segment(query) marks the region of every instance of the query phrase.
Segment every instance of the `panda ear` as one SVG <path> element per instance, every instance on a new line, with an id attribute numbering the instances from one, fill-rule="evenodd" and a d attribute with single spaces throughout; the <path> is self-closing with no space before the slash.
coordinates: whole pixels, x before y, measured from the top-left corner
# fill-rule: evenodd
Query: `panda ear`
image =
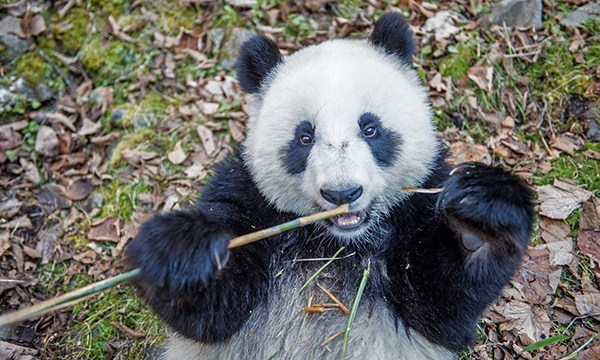
<path id="1" fill-rule="evenodd" d="M 236 66 L 238 80 L 244 91 L 251 93 L 255 93 L 259 92 L 261 84 L 265 78 L 283 59 L 276 44 L 268 38 L 262 35 L 252 37 L 241 46 L 239 55 Z"/>
<path id="2" fill-rule="evenodd" d="M 415 48 L 414 39 L 408 23 L 402 14 L 393 12 L 384 15 L 377 21 L 369 40 L 374 45 L 380 47 L 388 54 L 398 56 L 404 62 L 410 64 L 413 53 Z"/>

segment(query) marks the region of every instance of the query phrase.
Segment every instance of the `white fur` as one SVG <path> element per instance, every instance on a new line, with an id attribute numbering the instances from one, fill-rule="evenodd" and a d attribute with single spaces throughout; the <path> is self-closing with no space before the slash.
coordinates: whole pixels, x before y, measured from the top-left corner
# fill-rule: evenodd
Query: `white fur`
<path id="1" fill-rule="evenodd" d="M 323 264 L 317 263 L 299 272 L 297 268 L 287 267 L 269 290 L 269 298 L 267 303 L 255 309 L 242 329 L 227 341 L 215 344 L 202 344 L 182 337 L 176 334 L 171 334 L 164 357 L 165 360 L 218 359 L 340 359 L 343 335 L 339 336 L 325 345 L 321 345 L 326 338 L 346 328 L 347 316 L 338 310 L 308 314 L 304 310 L 309 300 L 314 304 L 331 302 L 315 284 L 324 286 L 350 308 L 357 289 L 341 283 L 339 273 L 323 273 L 301 291 L 302 284 Z M 363 296 L 351 329 L 345 359 L 371 359 L 434 360 L 455 359 L 456 355 L 440 346 L 432 343 L 414 330 L 407 333 L 401 322 L 396 322 L 384 300 L 370 301 Z M 356 268 L 356 284 L 361 276 L 360 268 Z M 378 276 L 373 273 L 370 278 L 372 282 Z M 376 271 L 377 266 L 373 266 L 371 270 Z"/>
<path id="2" fill-rule="evenodd" d="M 320 196 L 320 189 L 342 189 L 346 186 L 363 186 L 363 194 L 358 201 L 352 204 L 354 210 L 371 209 L 374 217 L 387 211 L 407 195 L 401 186 L 419 186 L 427 176 L 438 151 L 438 145 L 425 90 L 420 84 L 415 71 L 399 63 L 395 57 L 386 55 L 365 40 L 333 40 L 302 49 L 286 58 L 276 71 L 265 90 L 253 105 L 249 120 L 244 155 L 261 193 L 280 210 L 302 215 L 334 207 Z M 371 112 L 380 117 L 383 126 L 400 134 L 403 141 L 397 161 L 391 167 L 383 168 L 377 165 L 366 142 L 359 137 L 358 118 L 365 112 Z M 292 175 L 285 171 L 281 152 L 294 137 L 294 130 L 298 122 L 309 120 L 315 128 L 315 143 L 308 160 L 306 171 L 298 175 Z M 349 234 L 353 239 L 364 233 Z"/>

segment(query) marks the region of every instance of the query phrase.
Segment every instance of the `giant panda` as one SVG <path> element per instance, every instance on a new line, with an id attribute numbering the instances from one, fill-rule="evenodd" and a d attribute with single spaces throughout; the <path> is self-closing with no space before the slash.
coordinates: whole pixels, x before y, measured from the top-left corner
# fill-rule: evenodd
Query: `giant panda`
<path id="1" fill-rule="evenodd" d="M 445 162 L 445 153 L 437 138 L 427 94 L 410 62 L 415 44 L 404 16 L 391 12 L 379 18 L 368 40 L 335 39 L 305 48 L 283 57 L 274 43 L 265 36 L 255 36 L 241 47 L 237 68 L 238 79 L 243 89 L 254 96 L 247 125 L 247 138 L 235 153 L 218 166 L 195 207 L 154 216 L 144 224 L 125 252 L 131 266 L 142 268 L 136 284 L 140 294 L 172 331 L 164 352 L 164 359 L 339 359 L 344 336 L 324 341 L 346 328 L 348 315 L 338 309 L 316 313 L 304 311 L 308 305 L 331 302 L 320 288 L 324 288 L 349 307 L 353 302 L 366 267 L 371 271 L 348 336 L 345 359 L 451 359 L 473 342 L 476 325 L 483 311 L 497 298 L 525 254 L 534 216 L 531 191 L 520 179 L 500 169 L 469 162 L 451 169 Z M 349 203 L 352 212 L 235 249 L 227 250 L 229 238 Z M 412 193 L 402 189 L 407 186 L 425 188 L 444 187 L 440 194 Z M 306 281 L 344 246 L 338 256 L 311 281 Z"/>

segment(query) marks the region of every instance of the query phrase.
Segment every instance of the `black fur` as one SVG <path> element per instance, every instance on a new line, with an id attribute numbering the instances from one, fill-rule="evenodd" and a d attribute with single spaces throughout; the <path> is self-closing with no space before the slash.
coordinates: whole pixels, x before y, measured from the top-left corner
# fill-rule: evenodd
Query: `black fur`
<path id="1" fill-rule="evenodd" d="M 269 277 L 268 265 L 273 249 L 268 240 L 254 243 L 228 251 L 226 247 L 229 238 L 292 219 L 274 211 L 259 194 L 238 156 L 218 166 L 215 178 L 205 187 L 202 199 L 194 209 L 156 216 L 144 224 L 139 233 L 126 249 L 126 256 L 132 267 L 140 267 L 143 275 L 136 283 L 141 295 L 164 321 L 184 336 L 206 342 L 224 341 L 243 325 L 249 313 L 263 298 Z M 218 263 L 224 268 L 219 270 Z"/>
<path id="2" fill-rule="evenodd" d="M 474 163 L 463 164 L 451 176 L 441 154 L 422 187 L 445 187 L 441 195 L 414 194 L 396 206 L 377 225 L 382 231 L 375 231 L 369 245 L 347 243 L 348 252 L 356 251 L 356 256 L 334 262 L 328 268 L 348 294 L 355 293 L 360 271 L 368 259 L 374 266 L 365 292 L 365 297 L 388 306 L 408 329 L 414 329 L 431 341 L 456 352 L 472 343 L 476 324 L 485 308 L 498 296 L 511 277 L 525 252 L 533 221 L 532 193 L 520 179 L 501 170 Z M 271 270 L 274 261 L 290 262 L 296 257 L 330 257 L 341 245 L 330 236 L 319 236 L 326 228 L 319 226 L 309 226 L 232 250 L 225 249 L 228 238 L 291 220 L 294 216 L 276 211 L 260 194 L 240 155 L 237 151 L 232 157 L 216 168 L 214 176 L 204 189 L 197 206 L 191 209 L 156 216 L 146 223 L 125 251 L 131 267 L 141 267 L 142 273 L 136 283 L 141 295 L 164 321 L 181 335 L 206 343 L 225 341 L 240 329 L 257 305 L 265 301 L 277 276 Z M 264 79 L 281 60 L 277 47 L 264 37 L 257 37 L 242 47 L 237 74 L 246 92 L 258 92 Z M 408 26 L 400 14 L 388 14 L 379 19 L 370 41 L 409 63 L 414 43 Z M 366 138 L 376 159 L 385 167 L 401 142 L 374 121 L 377 117 L 367 116 L 377 127 L 381 138 Z M 302 173 L 308 153 L 295 151 L 299 135 L 313 128 L 307 122 L 297 128 L 290 149 L 281 150 L 291 173 Z M 294 263 L 289 270 L 312 265 L 305 263 Z"/>
<path id="3" fill-rule="evenodd" d="M 372 113 L 368 112 L 362 115 L 359 120 L 359 124 L 361 132 L 368 127 L 375 127 L 376 131 L 374 136 L 368 137 L 361 135 L 365 140 L 369 146 L 372 153 L 377 163 L 381 167 L 386 167 L 392 165 L 399 153 L 403 141 L 400 135 L 383 127 L 378 116 Z"/>
<path id="4" fill-rule="evenodd" d="M 472 343 L 476 324 L 484 309 L 496 298 L 517 267 L 525 251 L 533 220 L 531 192 L 519 179 L 498 169 L 479 164 L 466 164 L 449 178 L 448 169 L 441 158 L 424 187 L 445 186 L 441 195 L 415 194 L 394 208 L 390 215 L 378 225 L 389 235 L 377 241 L 378 248 L 356 248 L 358 256 L 347 261 L 357 262 L 352 268 L 359 268 L 362 259 L 372 259 L 374 263 L 385 264 L 387 276 L 375 273 L 370 280 L 365 296 L 385 300 L 405 325 L 419 332 L 433 342 L 455 351 L 461 350 Z M 340 246 L 334 242 L 308 243 L 309 234 L 314 237 L 323 228 L 311 226 L 229 251 L 223 249 L 226 238 L 290 220 L 294 216 L 277 212 L 261 197 L 238 154 L 218 168 L 196 208 L 167 215 L 158 215 L 144 225 L 141 231 L 128 247 L 126 254 L 133 267 L 142 267 L 142 278 L 136 283 L 143 297 L 172 328 L 190 338 L 203 342 L 223 341 L 239 330 L 257 304 L 264 300 L 275 275 L 268 270 L 275 253 L 289 256 L 328 257 Z M 464 232 L 477 235 L 484 244 L 472 253 L 462 245 Z M 331 264 L 331 272 L 337 268 L 348 277 L 347 265 Z M 348 281 L 349 292 L 355 291 L 355 281 Z M 221 259 L 222 271 L 217 268 L 216 256 Z"/>
<path id="5" fill-rule="evenodd" d="M 408 24 L 404 16 L 398 13 L 387 13 L 380 18 L 376 23 L 373 31 L 369 39 L 371 43 L 384 49 L 387 54 L 398 56 L 405 63 L 410 64 L 415 45 L 412 33 Z"/>
<path id="6" fill-rule="evenodd" d="M 289 142 L 287 147 L 281 150 L 282 158 L 282 162 L 290 174 L 294 175 L 301 174 L 306 168 L 308 157 L 312 148 L 312 144 L 302 144 L 299 139 L 304 136 L 314 137 L 314 130 L 312 124 L 308 121 L 302 121 L 297 126 L 294 132 L 294 137 Z"/>
<path id="7" fill-rule="evenodd" d="M 245 92 L 252 93 L 258 93 L 265 79 L 283 59 L 276 44 L 264 35 L 258 35 L 245 42 L 240 49 L 240 51 L 236 66 L 238 80 Z"/>

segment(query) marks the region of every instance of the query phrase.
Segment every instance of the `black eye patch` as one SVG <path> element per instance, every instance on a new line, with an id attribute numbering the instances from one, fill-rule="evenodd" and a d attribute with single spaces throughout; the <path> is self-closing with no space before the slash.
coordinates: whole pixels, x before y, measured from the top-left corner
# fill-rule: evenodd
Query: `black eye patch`
<path id="1" fill-rule="evenodd" d="M 359 121 L 360 132 L 359 136 L 365 140 L 369 146 L 374 158 L 380 167 L 386 167 L 391 166 L 398 155 L 403 141 L 401 135 L 384 127 L 383 126 L 378 116 L 370 112 L 366 112 L 360 116 Z"/>
<path id="2" fill-rule="evenodd" d="M 312 125 L 309 121 L 303 121 L 297 125 L 294 132 L 294 136 L 287 146 L 282 149 L 281 152 L 283 163 L 288 173 L 295 175 L 302 173 L 306 169 L 307 163 L 307 159 L 313 146 L 314 138 L 314 129 Z"/>

